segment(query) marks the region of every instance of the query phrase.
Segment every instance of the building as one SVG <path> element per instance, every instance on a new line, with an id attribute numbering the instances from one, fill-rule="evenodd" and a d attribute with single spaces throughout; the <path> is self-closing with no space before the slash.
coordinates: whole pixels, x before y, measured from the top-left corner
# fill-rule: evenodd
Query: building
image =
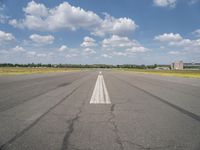
<path id="1" fill-rule="evenodd" d="M 170 68 L 168 67 L 156 67 L 155 70 L 170 70 Z"/>
<path id="2" fill-rule="evenodd" d="M 200 70 L 200 63 L 196 63 L 192 62 L 194 63 L 184 63 L 184 69 L 188 69 L 191 70 L 189 69 L 194 70 Z"/>
<path id="3" fill-rule="evenodd" d="M 174 70 L 183 70 L 184 65 L 183 61 L 175 61 L 177 62 L 173 62 L 171 65 L 171 69 Z"/>

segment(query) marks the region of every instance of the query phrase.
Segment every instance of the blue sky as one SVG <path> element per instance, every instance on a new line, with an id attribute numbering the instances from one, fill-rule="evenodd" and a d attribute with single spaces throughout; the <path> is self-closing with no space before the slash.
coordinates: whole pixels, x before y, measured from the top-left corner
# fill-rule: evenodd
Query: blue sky
<path id="1" fill-rule="evenodd" d="M 178 60 L 182 60 L 185 62 L 200 62 L 200 0 L 122 0 L 70 0 L 66 1 L 62 0 L 51 1 L 41 0 L 30 1 L 26 0 L 21 1 L 5 0 L 0 0 L 0 63 L 50 63 L 54 64 L 59 63 L 94 64 L 98 63 L 117 64 L 166 64 Z"/>

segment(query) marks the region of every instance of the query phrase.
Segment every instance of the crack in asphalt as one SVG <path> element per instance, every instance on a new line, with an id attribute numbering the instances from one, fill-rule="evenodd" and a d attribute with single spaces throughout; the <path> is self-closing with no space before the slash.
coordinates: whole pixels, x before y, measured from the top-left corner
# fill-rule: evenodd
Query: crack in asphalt
<path id="1" fill-rule="evenodd" d="M 117 142 L 120 146 L 120 150 L 124 150 L 124 148 L 123 143 L 127 143 L 135 146 L 140 149 L 145 150 L 155 150 L 159 149 L 160 150 L 168 148 L 183 148 L 183 146 L 170 145 L 164 146 L 156 146 L 154 147 L 144 146 L 140 144 L 136 143 L 132 141 L 126 140 L 122 140 L 119 135 L 119 131 L 117 126 L 114 120 L 115 118 L 115 114 L 113 113 L 115 109 L 115 106 L 118 105 L 129 102 L 127 101 L 125 102 L 112 104 L 110 109 L 111 113 L 111 118 L 109 118 L 108 122 L 110 122 L 113 126 L 114 127 L 113 131 L 115 132 L 116 138 L 116 144 Z"/>
<path id="2" fill-rule="evenodd" d="M 116 104 L 112 104 L 110 110 L 110 114 L 111 116 L 108 120 L 108 121 L 113 127 L 112 131 L 114 132 L 115 136 L 115 140 L 116 142 L 119 146 L 120 150 L 124 150 L 124 148 L 121 138 L 119 134 L 119 130 L 115 121 L 114 121 L 116 116 L 115 115 L 114 113 Z"/>
<path id="3" fill-rule="evenodd" d="M 16 135 L 6 142 L 4 144 L 0 145 L 0 150 L 4 150 L 8 148 L 11 144 L 13 142 L 17 139 L 23 135 L 29 130 L 36 124 L 47 114 L 53 109 L 64 101 L 69 97 L 80 88 L 82 84 L 86 82 L 87 81 L 83 81 L 80 85 L 73 89 L 68 95 L 63 98 L 50 108 L 44 113 L 39 117 L 31 124 L 24 129 L 20 132 L 16 134 Z M 73 119 L 76 120 L 76 118 Z"/>
<path id="4" fill-rule="evenodd" d="M 119 131 L 117 126 L 114 120 L 115 119 L 115 115 L 114 113 L 116 104 L 117 105 L 128 103 L 131 101 L 128 100 L 124 102 L 119 102 L 111 105 L 110 111 L 111 115 L 111 116 L 108 120 L 108 122 L 110 122 L 114 128 L 113 130 L 116 136 L 116 143 L 118 143 L 120 147 L 120 150 L 124 150 L 124 148 L 123 144 L 126 143 L 127 143 L 136 147 L 143 150 L 158 150 L 156 149 L 160 150 L 168 148 L 183 148 L 183 146 L 170 145 L 164 146 L 153 146 L 155 147 L 146 146 L 136 143 L 132 141 L 126 140 L 122 140 L 120 136 L 119 135 Z M 119 80 L 123 81 L 122 79 Z"/>
<path id="5" fill-rule="evenodd" d="M 175 148 L 175 149 L 179 148 L 183 148 L 183 146 L 170 145 L 164 146 L 153 146 L 155 147 L 146 146 L 136 143 L 132 141 L 126 140 L 122 140 L 122 139 L 119 135 L 119 130 L 114 120 L 115 118 L 115 114 L 113 113 L 115 110 L 115 106 L 117 105 L 124 104 L 122 103 L 114 103 L 116 104 L 112 104 L 110 110 L 111 116 L 108 120 L 109 123 L 111 123 L 114 129 L 113 130 L 115 134 L 116 138 L 116 143 L 119 145 L 120 149 L 120 150 L 124 150 L 124 148 L 123 144 L 126 143 L 127 143 L 136 147 L 142 150 L 160 150 L 170 148 Z"/>
<path id="6" fill-rule="evenodd" d="M 70 140 L 69 142 L 70 137 L 74 130 L 74 125 L 76 121 L 77 123 L 78 119 L 79 121 L 80 115 L 82 112 L 82 108 L 84 107 L 85 103 L 85 101 L 83 101 L 81 105 L 78 110 L 78 111 L 75 116 L 75 117 L 67 121 L 68 125 L 69 123 L 68 130 L 65 135 L 63 139 L 63 143 L 61 149 L 62 150 L 67 150 L 69 145 L 70 145 Z"/>
<path id="7" fill-rule="evenodd" d="M 73 118 L 67 121 L 68 125 L 69 123 L 68 127 L 68 131 L 64 134 L 66 135 L 64 136 L 62 145 L 61 150 L 66 150 L 68 149 L 70 145 L 73 146 L 73 149 L 77 150 L 81 150 L 77 148 L 74 148 L 74 147 L 75 146 L 70 144 L 70 141 L 69 141 L 72 134 L 74 130 L 74 127 L 75 123 L 79 121 L 80 116 L 82 112 L 82 110 L 86 103 L 87 97 L 81 104 L 81 105 L 78 110 L 78 111 Z"/>
<path id="8" fill-rule="evenodd" d="M 78 122 L 78 120 L 80 116 L 79 116 L 81 113 L 81 111 L 79 111 L 74 118 L 68 121 L 69 126 L 68 129 L 68 130 L 65 135 L 63 139 L 63 143 L 61 149 L 62 150 L 67 150 L 69 145 L 69 139 L 74 130 L 74 125 L 77 120 Z"/>

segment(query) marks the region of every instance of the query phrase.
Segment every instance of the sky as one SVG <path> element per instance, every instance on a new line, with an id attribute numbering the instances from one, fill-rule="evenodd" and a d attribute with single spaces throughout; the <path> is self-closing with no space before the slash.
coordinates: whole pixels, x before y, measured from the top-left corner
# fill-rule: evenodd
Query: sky
<path id="1" fill-rule="evenodd" d="M 175 61 L 182 60 L 185 62 L 200 62 L 200 0 L 108 0 L 58 0 L 52 1 L 48 0 L 36 0 L 32 1 L 26 0 L 15 1 L 11 0 L 0 0 L 0 63 L 44 63 L 59 64 L 57 63 L 68 64 L 169 64 Z"/>

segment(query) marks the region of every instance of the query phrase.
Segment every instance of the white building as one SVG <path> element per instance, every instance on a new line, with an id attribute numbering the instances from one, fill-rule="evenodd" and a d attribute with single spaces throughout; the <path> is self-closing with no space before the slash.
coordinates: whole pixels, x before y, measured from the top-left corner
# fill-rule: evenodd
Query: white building
<path id="1" fill-rule="evenodd" d="M 184 63 L 182 62 L 184 61 L 175 61 L 177 62 L 173 62 L 171 65 L 171 69 L 174 70 L 183 70 Z"/>

